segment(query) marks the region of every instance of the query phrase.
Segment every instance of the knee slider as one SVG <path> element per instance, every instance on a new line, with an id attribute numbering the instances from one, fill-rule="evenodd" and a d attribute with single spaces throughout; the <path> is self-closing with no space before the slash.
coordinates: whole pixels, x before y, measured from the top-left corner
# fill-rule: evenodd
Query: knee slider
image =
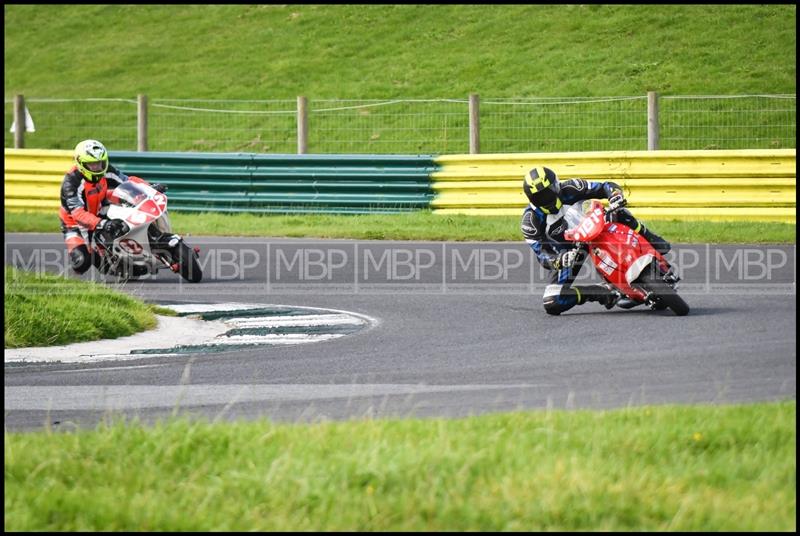
<path id="1" fill-rule="evenodd" d="M 557 315 L 563 311 L 563 307 L 560 300 L 562 285 L 548 285 L 543 295 L 543 307 L 548 314 Z"/>
<path id="2" fill-rule="evenodd" d="M 563 307 L 554 299 L 549 301 L 545 301 L 543 304 L 545 312 L 551 315 L 558 315 L 563 311 Z"/>
<path id="3" fill-rule="evenodd" d="M 70 261 L 72 269 L 79 274 L 85 273 L 92 265 L 92 257 L 86 245 L 82 245 L 73 249 L 70 253 Z"/>

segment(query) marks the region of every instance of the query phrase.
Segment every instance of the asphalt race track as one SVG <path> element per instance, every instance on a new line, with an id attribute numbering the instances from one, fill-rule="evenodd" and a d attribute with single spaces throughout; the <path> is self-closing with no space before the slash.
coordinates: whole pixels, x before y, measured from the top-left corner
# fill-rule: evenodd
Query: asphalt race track
<path id="1" fill-rule="evenodd" d="M 378 325 L 339 339 L 295 346 L 260 346 L 252 349 L 85 364 L 7 364 L 5 370 L 5 423 L 8 430 L 92 426 L 111 413 L 152 421 L 178 411 L 188 415 L 230 419 L 267 417 L 283 421 L 377 417 L 454 417 L 533 408 L 608 408 L 648 404 L 732 403 L 796 398 L 796 246 L 676 245 L 669 258 L 678 264 L 683 280 L 678 290 L 692 308 L 687 317 L 640 308 L 608 311 L 593 302 L 554 317 L 546 315 L 540 301 L 547 280 L 525 243 L 456 243 L 189 237 L 189 244 L 201 246 L 202 283 L 188 284 L 168 270 L 118 288 L 156 303 L 211 303 L 232 302 L 307 306 L 349 311 L 376 319 Z M 5 234 L 5 263 L 29 270 L 65 273 L 65 254 L 60 234 Z M 584 284 L 598 281 L 586 265 L 581 273 Z M 83 279 L 99 279 L 93 269 Z"/>

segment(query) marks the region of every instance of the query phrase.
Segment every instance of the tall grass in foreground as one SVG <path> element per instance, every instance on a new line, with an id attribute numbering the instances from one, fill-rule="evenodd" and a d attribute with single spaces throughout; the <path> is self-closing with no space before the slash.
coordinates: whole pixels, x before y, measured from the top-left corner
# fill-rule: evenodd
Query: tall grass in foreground
<path id="1" fill-rule="evenodd" d="M 520 229 L 521 211 L 519 216 L 439 215 L 428 210 L 399 214 L 334 215 L 324 214 L 272 215 L 170 212 L 170 220 L 175 231 L 181 234 L 220 236 L 287 237 L 332 238 L 392 240 L 472 241 L 523 241 Z M 646 224 L 673 243 L 796 243 L 796 224 L 765 222 L 727 222 L 707 221 L 645 220 Z M 59 232 L 58 217 L 45 212 L 21 212 L 5 210 L 5 232 Z"/>
<path id="2" fill-rule="evenodd" d="M 456 419 L 423 419 L 277 424 L 267 421 L 209 424 L 203 421 L 174 420 L 150 426 L 119 422 L 73 433 L 5 433 L 5 531 L 344 531 L 490 531 L 589 530 L 612 531 L 794 531 L 796 527 L 796 401 L 791 401 L 732 406 L 659 406 L 606 411 L 521 412 Z"/>
<path id="3" fill-rule="evenodd" d="M 28 273 L 6 266 L 4 285 L 4 324 L 5 348 L 58 345 L 125 336 L 156 327 L 156 320 L 153 307 L 124 293 L 115 291 L 101 284 L 45 274 Z"/>

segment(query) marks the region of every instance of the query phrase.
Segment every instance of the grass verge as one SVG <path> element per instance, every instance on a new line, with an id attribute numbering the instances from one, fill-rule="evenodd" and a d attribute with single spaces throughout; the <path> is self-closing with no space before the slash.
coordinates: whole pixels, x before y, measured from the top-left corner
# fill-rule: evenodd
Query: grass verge
<path id="1" fill-rule="evenodd" d="M 5 434 L 5 531 L 388 531 L 794 531 L 796 527 L 796 401 L 724 406 L 662 406 L 603 411 L 518 412 L 461 419 L 368 420 L 306 424 L 277 424 L 267 421 L 210 424 L 204 421 L 172 420 L 151 426 L 116 421 L 88 431 L 12 433 Z"/>
<path id="2" fill-rule="evenodd" d="M 154 313 L 162 314 L 162 308 L 146 304 L 134 298 L 99 284 L 45 274 L 28 273 L 6 266 L 4 291 L 5 305 L 5 348 L 58 345 L 125 336 L 156 327 L 157 323 Z"/>
<path id="3" fill-rule="evenodd" d="M 408 213 L 385 215 L 329 215 L 319 214 L 297 215 L 273 215 L 169 212 L 174 230 L 183 234 L 218 236 L 247 236 L 336 238 L 393 240 L 471 241 L 521 241 L 520 216 L 439 215 L 428 210 Z M 658 233 L 674 243 L 796 243 L 796 225 L 787 223 L 761 222 L 725 222 L 664 220 L 645 222 Z M 59 232 L 58 215 L 43 212 L 19 212 L 5 210 L 5 232 Z"/>

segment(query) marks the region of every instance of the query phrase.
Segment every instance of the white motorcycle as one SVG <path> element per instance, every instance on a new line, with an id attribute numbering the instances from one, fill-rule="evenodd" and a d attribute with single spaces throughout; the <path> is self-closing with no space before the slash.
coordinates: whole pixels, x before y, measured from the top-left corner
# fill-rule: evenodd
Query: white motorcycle
<path id="1" fill-rule="evenodd" d="M 169 268 L 187 281 L 195 283 L 202 279 L 202 272 L 198 260 L 199 248 L 192 248 L 185 243 L 182 237 L 173 233 L 167 212 L 167 196 L 145 183 L 127 181 L 115 188 L 108 197 L 110 204 L 102 209 L 100 215 L 112 220 L 121 220 L 121 231 L 112 236 L 102 231 L 95 234 L 96 243 L 104 249 L 101 272 L 115 276 L 122 282 L 148 273 L 154 274 L 160 269 Z"/>

